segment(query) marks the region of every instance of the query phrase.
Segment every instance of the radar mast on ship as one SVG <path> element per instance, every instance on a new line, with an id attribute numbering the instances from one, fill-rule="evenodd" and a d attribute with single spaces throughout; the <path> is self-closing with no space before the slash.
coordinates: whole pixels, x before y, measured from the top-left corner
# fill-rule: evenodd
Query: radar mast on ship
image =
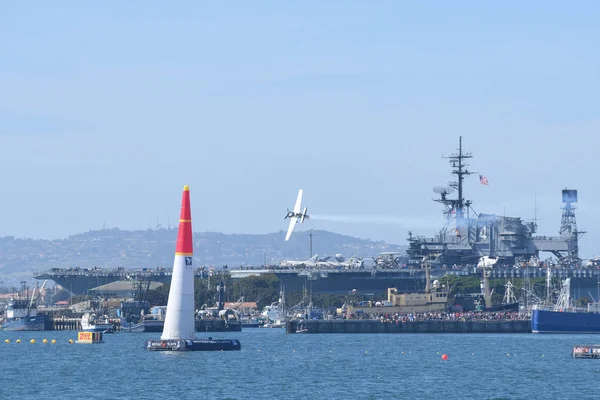
<path id="1" fill-rule="evenodd" d="M 467 153 L 463 152 L 462 141 L 462 137 L 460 135 L 458 151 L 442 158 L 448 159 L 452 169 L 452 174 L 456 176 L 456 180 L 448 182 L 448 187 L 435 187 L 433 191 L 441 197 L 433 200 L 445 206 L 444 213 L 446 221 L 441 233 L 443 237 L 455 220 L 455 225 L 454 232 L 458 237 L 463 236 L 462 228 L 467 228 L 468 224 L 466 223 L 469 218 L 469 211 L 472 201 L 464 198 L 463 182 L 465 177 L 475 173 L 466 168 L 470 166 L 464 161 L 473 157 L 471 153 Z M 457 198 L 451 199 L 447 197 L 450 194 L 457 190 Z"/>

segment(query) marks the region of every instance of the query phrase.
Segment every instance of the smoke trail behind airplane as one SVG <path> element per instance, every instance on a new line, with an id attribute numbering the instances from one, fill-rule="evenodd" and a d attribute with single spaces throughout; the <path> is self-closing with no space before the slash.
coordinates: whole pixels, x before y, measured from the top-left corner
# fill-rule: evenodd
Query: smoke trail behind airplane
<path id="1" fill-rule="evenodd" d="M 404 217 L 396 215 L 342 215 L 320 214 L 311 214 L 309 219 L 314 220 L 347 223 L 391 225 L 400 225 L 408 228 L 413 227 L 421 227 L 425 226 L 430 227 L 438 227 L 444 222 L 438 218 L 424 217 Z"/>

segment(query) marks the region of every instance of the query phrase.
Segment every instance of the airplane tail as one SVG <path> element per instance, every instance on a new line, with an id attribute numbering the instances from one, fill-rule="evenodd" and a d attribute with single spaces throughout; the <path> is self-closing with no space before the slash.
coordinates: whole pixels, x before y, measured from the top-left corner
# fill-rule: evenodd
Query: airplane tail
<path id="1" fill-rule="evenodd" d="M 318 255 L 316 254 L 310 258 L 309 261 L 314 262 L 316 262 L 318 259 Z"/>
<path id="2" fill-rule="evenodd" d="M 302 217 L 300 222 L 303 223 L 305 219 L 305 218 L 309 218 L 309 216 L 307 214 L 307 207 L 305 207 L 303 212 Z"/>

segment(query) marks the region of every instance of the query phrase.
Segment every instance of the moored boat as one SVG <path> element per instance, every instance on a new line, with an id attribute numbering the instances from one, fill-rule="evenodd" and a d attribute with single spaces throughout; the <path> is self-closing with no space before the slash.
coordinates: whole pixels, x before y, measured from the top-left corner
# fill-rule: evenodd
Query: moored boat
<path id="1" fill-rule="evenodd" d="M 121 332 L 145 332 L 145 326 L 143 322 L 134 323 L 132 322 L 127 322 L 127 320 L 123 318 L 121 318 L 120 323 L 121 329 L 120 327 Z"/>
<path id="2" fill-rule="evenodd" d="M 564 282 L 557 302 L 553 307 L 533 306 L 531 317 L 532 331 L 534 333 L 600 333 L 600 315 L 598 308 L 598 303 L 592 303 L 588 304 L 588 308 L 577 308 L 573 306 L 570 295 L 570 278 L 566 278 Z"/>
<path id="3" fill-rule="evenodd" d="M 12 319 L 8 319 L 2 326 L 2 330 L 13 331 L 42 331 L 46 330 L 46 326 L 49 320 L 48 316 L 43 314 L 35 315 L 30 315 L 32 314 L 18 318 Z"/>
<path id="4" fill-rule="evenodd" d="M 90 312 L 87 312 L 83 314 L 81 321 L 81 325 L 82 331 L 91 332 L 99 332 L 108 333 L 113 331 L 113 324 L 106 318 L 100 320 L 95 314 Z"/>
<path id="5" fill-rule="evenodd" d="M 38 314 L 37 309 L 37 303 L 39 296 L 45 285 L 45 280 L 38 291 L 38 284 L 36 281 L 32 294 L 31 299 L 24 298 L 18 299 L 10 299 L 6 307 L 5 314 L 5 320 L 2 326 L 2 330 L 13 331 L 44 331 L 50 323 L 50 317 L 44 314 Z"/>

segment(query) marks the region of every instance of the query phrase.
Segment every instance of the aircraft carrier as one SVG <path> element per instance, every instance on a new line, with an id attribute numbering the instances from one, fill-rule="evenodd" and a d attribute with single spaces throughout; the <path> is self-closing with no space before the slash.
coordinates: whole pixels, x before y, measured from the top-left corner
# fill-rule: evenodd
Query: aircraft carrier
<path id="1" fill-rule="evenodd" d="M 475 266 L 481 256 L 497 257 L 499 261 L 491 272 L 490 278 L 545 277 L 544 262 L 540 262 L 540 253 L 549 253 L 556 257 L 553 275 L 561 278 L 572 277 L 573 286 L 580 292 L 574 294 L 575 298 L 598 291 L 598 269 L 583 268 L 579 255 L 578 241 L 583 232 L 578 230 L 575 215 L 577 190 L 567 189 L 562 190 L 563 210 L 559 236 L 536 236 L 537 221 L 524 222 L 521 218 L 478 213 L 473 208 L 472 202 L 464 198 L 463 182 L 466 177 L 473 174 L 466 162 L 473 155 L 464 151 L 460 137 L 457 151 L 447 157 L 456 180 L 443 187 L 437 187 L 433 190 L 439 197 L 433 200 L 442 205 L 445 224 L 434 237 L 418 236 L 409 231 L 407 254 L 383 253 L 371 263 L 350 264 L 342 262 L 294 262 L 286 264 L 229 269 L 232 279 L 239 279 L 253 275 L 276 274 L 288 291 L 308 289 L 315 293 L 348 293 L 354 290 L 364 293 L 377 293 L 386 291 L 388 287 L 396 287 L 400 291 L 422 290 L 425 286 L 425 273 L 420 266 L 424 256 L 428 258 L 434 277 L 447 274 L 466 275 L 482 274 Z M 80 269 L 76 268 L 54 269 L 34 274 L 35 279 L 50 279 L 75 294 L 85 294 L 89 289 L 119 280 L 137 280 L 142 279 L 168 283 L 171 278 L 171 270 L 166 268 L 133 270 L 129 269 Z M 208 279 L 219 270 L 202 267 L 195 270 L 195 276 L 200 279 Z M 485 177 L 480 176 L 481 183 L 487 184 Z"/>

